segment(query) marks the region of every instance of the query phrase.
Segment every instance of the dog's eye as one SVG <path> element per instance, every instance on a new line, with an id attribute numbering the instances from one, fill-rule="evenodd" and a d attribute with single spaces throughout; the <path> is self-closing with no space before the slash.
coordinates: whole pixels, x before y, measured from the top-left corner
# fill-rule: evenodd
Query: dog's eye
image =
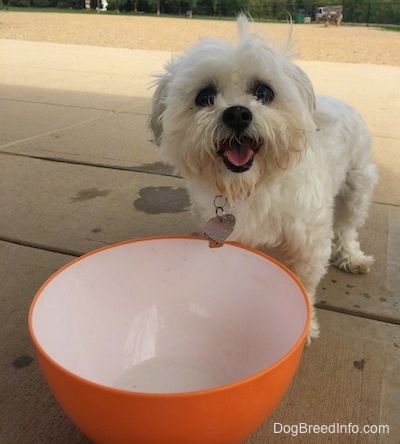
<path id="1" fill-rule="evenodd" d="M 261 84 L 256 84 L 253 88 L 252 92 L 258 101 L 262 102 L 263 104 L 267 104 L 273 101 L 275 96 L 274 92 L 270 86 L 266 84 L 260 83 Z"/>
<path id="2" fill-rule="evenodd" d="M 195 102 L 198 106 L 205 107 L 214 105 L 215 98 L 216 94 L 216 89 L 213 87 L 209 86 L 201 90 L 198 94 L 196 98 Z"/>

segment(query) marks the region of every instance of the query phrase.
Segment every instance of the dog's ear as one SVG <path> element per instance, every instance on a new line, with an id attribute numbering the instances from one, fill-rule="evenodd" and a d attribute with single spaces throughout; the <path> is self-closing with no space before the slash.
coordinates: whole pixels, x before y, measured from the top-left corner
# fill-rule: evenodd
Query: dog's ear
<path id="1" fill-rule="evenodd" d="M 163 125 L 162 121 L 164 112 L 166 107 L 166 100 L 168 92 L 169 77 L 162 77 L 157 83 L 157 87 L 155 92 L 153 96 L 151 107 L 151 112 L 148 121 L 148 127 L 152 134 L 152 142 L 159 146 L 161 142 L 163 131 Z"/>
<path id="2" fill-rule="evenodd" d="M 284 64 L 284 70 L 287 75 L 293 79 L 296 84 L 298 90 L 302 101 L 306 104 L 311 115 L 315 112 L 315 96 L 312 84 L 308 77 L 302 69 L 296 65 L 291 62 L 291 60 L 287 59 L 287 63 Z"/>
<path id="3" fill-rule="evenodd" d="M 284 50 L 279 52 L 283 61 L 283 68 L 286 75 L 294 80 L 302 100 L 308 107 L 310 114 L 313 114 L 315 109 L 315 97 L 313 88 L 311 82 L 303 70 L 293 63 L 291 59 L 295 54 L 292 49 L 293 45 L 293 41 L 291 36 L 292 30 L 292 26 L 290 29 L 290 34 Z M 240 43 L 252 37 L 256 41 L 260 42 L 264 48 L 270 48 L 271 46 L 267 39 L 258 34 L 251 34 L 249 27 L 249 20 L 245 13 L 239 13 L 237 20 L 237 25 L 239 40 Z"/>

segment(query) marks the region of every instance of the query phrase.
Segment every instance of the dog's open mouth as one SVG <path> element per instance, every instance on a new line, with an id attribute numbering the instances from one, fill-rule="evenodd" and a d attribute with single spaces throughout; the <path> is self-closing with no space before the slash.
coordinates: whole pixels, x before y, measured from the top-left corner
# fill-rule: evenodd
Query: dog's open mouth
<path id="1" fill-rule="evenodd" d="M 237 138 L 224 140 L 219 146 L 218 154 L 223 158 L 225 166 L 230 170 L 234 172 L 245 172 L 251 168 L 255 155 L 259 149 L 260 143 L 249 137 L 235 137 Z"/>

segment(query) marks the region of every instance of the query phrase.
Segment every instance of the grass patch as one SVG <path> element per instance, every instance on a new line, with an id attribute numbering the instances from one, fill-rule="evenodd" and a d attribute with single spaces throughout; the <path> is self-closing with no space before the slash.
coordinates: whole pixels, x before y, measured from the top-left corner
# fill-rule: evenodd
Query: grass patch
<path id="1" fill-rule="evenodd" d="M 400 32 L 400 25 L 376 25 L 378 28 L 383 30 L 396 32 Z"/>
<path id="2" fill-rule="evenodd" d="M 184 14 L 179 15 L 171 14 L 161 14 L 161 16 L 157 16 L 155 12 L 140 12 L 136 13 L 132 11 L 128 12 L 122 11 L 118 12 L 114 10 L 102 11 L 98 11 L 95 9 L 88 10 L 84 9 L 76 9 L 70 8 L 66 9 L 60 8 L 48 8 L 26 7 L 18 7 L 1 4 L 1 0 L 0 1 L 0 11 L 26 12 L 49 13 L 89 14 L 114 15 L 139 16 L 146 17 L 179 18 L 186 19 Z M 365 27 L 367 26 L 387 31 L 400 32 L 400 25 L 396 24 L 374 24 L 343 22 L 342 26 L 356 26 Z M 227 21 L 236 21 L 236 15 L 224 16 L 204 16 L 195 14 L 192 20 L 204 20 Z M 278 20 L 280 19 L 274 20 L 262 17 L 261 18 L 253 17 L 254 22 L 267 23 L 286 24 L 290 21 L 286 19 Z M 314 22 L 311 24 L 319 24 Z"/>
<path id="3" fill-rule="evenodd" d="M 77 13 L 94 12 L 92 11 L 87 11 L 83 9 L 76 9 L 50 8 L 46 8 L 24 7 L 16 7 L 4 5 L 0 8 L 0 10 L 6 11 L 17 12 L 26 12 L 33 13 L 31 12 L 46 13 Z M 96 12 L 97 14 L 97 11 L 93 11 Z"/>

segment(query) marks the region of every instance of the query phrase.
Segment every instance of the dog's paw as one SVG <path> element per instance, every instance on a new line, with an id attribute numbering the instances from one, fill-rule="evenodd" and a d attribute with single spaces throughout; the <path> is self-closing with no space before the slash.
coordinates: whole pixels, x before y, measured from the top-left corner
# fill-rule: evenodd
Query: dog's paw
<path id="1" fill-rule="evenodd" d="M 343 255 L 338 255 L 332 259 L 332 264 L 338 268 L 347 272 L 355 274 L 365 274 L 370 272 L 371 267 L 374 262 L 374 257 L 365 255 L 361 252 L 356 255 L 352 256 L 347 254 Z"/>
<path id="2" fill-rule="evenodd" d="M 320 330 L 319 323 L 317 319 L 315 314 L 313 314 L 311 321 L 309 330 L 307 335 L 306 346 L 310 345 L 312 340 L 318 338 L 319 336 Z"/>

